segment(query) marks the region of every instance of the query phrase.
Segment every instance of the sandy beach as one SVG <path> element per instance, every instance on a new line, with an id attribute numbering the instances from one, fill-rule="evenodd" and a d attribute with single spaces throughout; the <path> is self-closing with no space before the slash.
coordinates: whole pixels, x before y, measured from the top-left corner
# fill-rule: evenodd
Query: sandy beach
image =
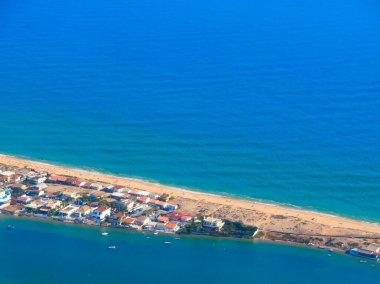
<path id="1" fill-rule="evenodd" d="M 175 202 L 180 205 L 181 211 L 195 215 L 201 213 L 205 215 L 213 215 L 217 217 L 228 219 L 232 221 L 238 221 L 248 225 L 254 225 L 267 232 L 275 231 L 284 233 L 301 234 L 306 234 L 330 237 L 333 235 L 341 236 L 339 238 L 348 242 L 352 236 L 380 237 L 380 226 L 378 225 L 342 217 L 310 211 L 291 208 L 276 205 L 250 201 L 241 199 L 185 190 L 178 188 L 147 182 L 140 180 L 119 177 L 59 166 L 22 159 L 7 155 L 0 155 L 0 164 L 21 168 L 29 168 L 38 171 L 45 171 L 51 174 L 70 176 L 86 180 L 94 181 L 105 184 L 121 185 L 130 188 L 144 190 L 159 194 L 166 193 L 171 195 L 175 198 Z"/>

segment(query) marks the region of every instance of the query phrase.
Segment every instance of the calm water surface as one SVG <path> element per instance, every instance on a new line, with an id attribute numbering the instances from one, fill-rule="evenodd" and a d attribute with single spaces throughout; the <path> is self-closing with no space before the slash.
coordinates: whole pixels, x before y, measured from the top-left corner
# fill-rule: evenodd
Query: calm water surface
<path id="1" fill-rule="evenodd" d="M 358 259 L 333 253 L 330 258 L 326 251 L 281 245 L 228 240 L 183 237 L 176 241 L 173 236 L 149 235 L 134 232 L 110 231 L 109 237 L 101 237 L 101 228 L 90 228 L 0 217 L 0 241 L 3 245 L 0 260 L 1 265 L 0 276 L 0 283 L 38 283 L 65 283 L 165 283 L 173 281 L 180 283 L 337 283 L 358 283 L 373 282 L 380 277 L 380 264 L 360 263 Z M 14 224 L 15 230 L 6 229 L 7 224 Z M 107 250 L 108 245 L 116 245 L 116 250 Z M 168 240 L 172 244 L 163 244 Z"/>

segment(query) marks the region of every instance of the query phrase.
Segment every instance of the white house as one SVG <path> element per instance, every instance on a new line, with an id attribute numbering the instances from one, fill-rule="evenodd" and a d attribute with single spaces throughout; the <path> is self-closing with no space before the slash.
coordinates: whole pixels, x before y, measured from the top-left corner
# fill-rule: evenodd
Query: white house
<path id="1" fill-rule="evenodd" d="M 11 194 L 11 190 L 9 189 L 4 189 L 0 188 L 0 207 L 8 206 L 10 201 Z"/>
<path id="2" fill-rule="evenodd" d="M 110 216 L 111 214 L 111 208 L 107 206 L 100 206 L 92 212 L 91 217 L 99 221 L 103 221 L 105 218 Z"/>
<path id="3" fill-rule="evenodd" d="M 216 229 L 221 230 L 225 223 L 223 220 L 217 218 L 211 217 L 205 217 L 202 223 L 203 226 L 209 228 L 214 229 Z"/>
<path id="4" fill-rule="evenodd" d="M 35 176 L 37 177 L 29 178 L 28 179 L 28 180 L 31 184 L 35 184 L 36 185 L 44 183 L 47 179 L 46 176 Z"/>
<path id="5" fill-rule="evenodd" d="M 81 208 L 72 215 L 75 218 L 85 218 L 91 216 L 91 215 L 93 208 L 87 205 L 83 205 Z"/>
<path id="6" fill-rule="evenodd" d="M 103 189 L 103 186 L 99 184 L 93 183 L 90 185 L 90 189 L 99 190 L 99 191 Z"/>
<path id="7" fill-rule="evenodd" d="M 77 211 L 79 210 L 79 208 L 78 206 L 70 205 L 66 207 L 60 210 L 59 209 L 58 215 L 60 218 L 65 219 L 71 219 L 72 215 Z"/>

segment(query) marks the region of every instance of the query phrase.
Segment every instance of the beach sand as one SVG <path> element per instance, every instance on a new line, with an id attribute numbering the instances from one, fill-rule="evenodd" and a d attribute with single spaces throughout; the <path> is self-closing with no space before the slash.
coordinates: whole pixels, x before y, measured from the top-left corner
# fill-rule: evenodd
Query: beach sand
<path id="1" fill-rule="evenodd" d="M 346 242 L 350 241 L 350 236 L 359 236 L 380 237 L 380 226 L 376 224 L 368 223 L 357 220 L 310 211 L 298 209 L 229 197 L 186 190 L 179 188 L 173 187 L 127 178 L 108 175 L 76 169 L 31 161 L 6 155 L 0 155 L 0 163 L 9 166 L 13 166 L 19 168 L 30 168 L 39 171 L 45 171 L 51 174 L 70 176 L 85 180 L 95 181 L 99 183 L 121 185 L 126 187 L 149 191 L 153 193 L 161 194 L 166 193 L 171 195 L 175 198 L 173 202 L 180 205 L 180 211 L 194 215 L 199 214 L 211 215 L 233 221 L 239 221 L 248 225 L 254 225 L 265 231 L 279 231 L 285 233 L 304 234 L 327 235 L 338 235 L 347 236 Z M 78 187 L 78 191 L 82 190 Z"/>

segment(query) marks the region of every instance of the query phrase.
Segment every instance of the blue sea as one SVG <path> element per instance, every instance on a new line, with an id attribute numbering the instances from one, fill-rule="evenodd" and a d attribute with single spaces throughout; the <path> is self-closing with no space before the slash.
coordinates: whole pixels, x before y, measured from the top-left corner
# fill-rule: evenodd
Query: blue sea
<path id="1" fill-rule="evenodd" d="M 148 180 L 189 189 L 279 203 L 375 222 L 380 220 L 380 2 L 375 0 L 265 0 L 191 0 L 94 0 L 90 1 L 2 0 L 0 7 L 0 152 L 42 161 Z M 233 255 L 244 264 L 237 271 L 251 273 L 257 262 L 266 269 L 275 269 L 284 272 L 283 284 L 292 279 L 285 269 L 290 265 L 306 267 L 302 254 L 315 253 L 276 246 L 226 242 L 237 249 Z M 215 256 L 225 253 L 207 246 L 207 254 L 222 267 L 230 265 Z M 204 256 L 186 260 L 182 269 L 204 261 Z M 84 248 L 72 247 L 70 256 L 88 249 L 83 241 Z M 188 246 L 200 242 L 200 248 L 209 241 L 187 240 Z M 56 234 L 45 235 L 49 249 Z M 279 257 L 260 257 L 268 250 Z M 15 247 L 21 240 L 5 239 Z M 230 278 L 221 276 L 218 283 L 227 283 Z M 170 254 L 166 263 L 171 266 L 174 256 Z M 150 263 L 157 261 L 154 256 L 147 257 Z M 202 276 L 207 268 L 199 266 Z M 114 267 L 120 268 L 120 258 Z M 324 259 L 330 265 L 340 265 Z M 189 248 L 184 245 L 183 249 L 187 254 Z"/>

